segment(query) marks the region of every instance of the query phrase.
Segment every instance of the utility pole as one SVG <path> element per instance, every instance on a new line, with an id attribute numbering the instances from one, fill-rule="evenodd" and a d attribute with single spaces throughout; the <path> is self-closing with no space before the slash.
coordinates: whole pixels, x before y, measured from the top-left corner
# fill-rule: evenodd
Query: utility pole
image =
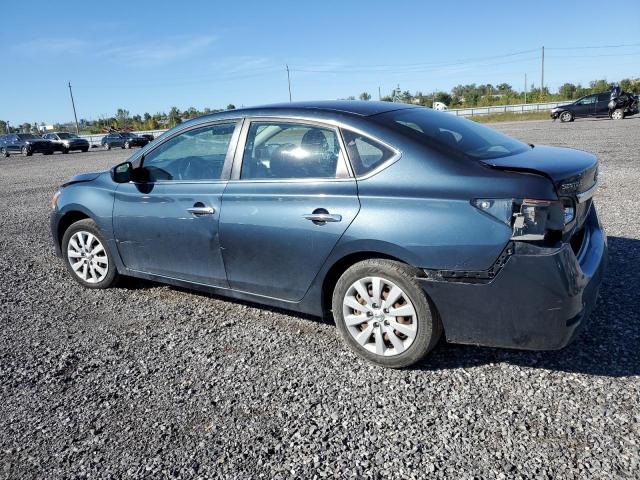
<path id="1" fill-rule="evenodd" d="M 544 46 L 542 46 L 541 65 L 541 85 L 540 83 L 541 96 L 543 95 L 544 83 Z"/>
<path id="2" fill-rule="evenodd" d="M 527 75 L 525 72 L 524 79 L 524 102 L 526 105 L 527 101 Z"/>
<path id="3" fill-rule="evenodd" d="M 74 100 L 72 92 L 72 87 L 70 82 L 69 81 L 68 85 L 70 93 L 71 100 L 74 114 L 76 130 L 76 133 L 79 134 L 79 129 L 76 111 Z"/>
<path id="4" fill-rule="evenodd" d="M 379 101 L 381 101 L 381 88 L 380 86 L 378 87 Z"/>
<path id="5" fill-rule="evenodd" d="M 291 87 L 290 75 L 290 71 L 287 63 L 286 67 L 288 82 L 289 97 L 289 101 L 292 102 Z"/>

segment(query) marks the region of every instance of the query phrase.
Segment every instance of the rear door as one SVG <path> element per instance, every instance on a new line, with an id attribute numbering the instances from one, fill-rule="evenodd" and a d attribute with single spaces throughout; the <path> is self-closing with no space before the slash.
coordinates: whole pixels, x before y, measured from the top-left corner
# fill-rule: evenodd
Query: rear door
<path id="1" fill-rule="evenodd" d="M 292 301 L 301 300 L 326 259 L 360 209 L 356 182 L 347 164 L 341 137 L 337 128 L 313 122 L 263 118 L 246 122 L 237 152 L 231 179 L 223 195 L 220 223 L 220 236 L 224 262 L 230 287 L 237 290 Z"/>

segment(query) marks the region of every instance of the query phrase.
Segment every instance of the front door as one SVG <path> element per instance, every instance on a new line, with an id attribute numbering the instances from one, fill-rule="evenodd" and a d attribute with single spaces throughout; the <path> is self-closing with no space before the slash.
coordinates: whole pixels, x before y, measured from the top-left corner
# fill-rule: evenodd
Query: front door
<path id="1" fill-rule="evenodd" d="M 584 117 L 591 116 L 595 114 L 595 110 L 597 95 L 591 95 L 583 98 L 579 100 L 575 103 L 574 111 L 575 117 Z"/>
<path id="2" fill-rule="evenodd" d="M 218 228 L 222 195 L 227 182 L 229 166 L 232 159 L 235 143 L 234 131 L 238 128 L 236 121 L 190 128 L 169 138 L 144 155 L 141 166 L 137 168 L 136 178 L 144 180 L 119 185 L 116 191 L 113 216 L 114 231 L 120 255 L 126 267 L 132 270 L 214 286 L 228 286 L 221 255 Z"/>
<path id="3" fill-rule="evenodd" d="M 328 256 L 358 212 L 360 207 L 355 179 L 350 175 L 337 129 L 311 123 L 270 120 L 252 121 L 245 129 L 244 151 L 236 155 L 243 162 L 236 161 L 233 175 L 223 195 L 220 228 L 222 250 L 230 288 L 291 301 L 301 300 Z"/>

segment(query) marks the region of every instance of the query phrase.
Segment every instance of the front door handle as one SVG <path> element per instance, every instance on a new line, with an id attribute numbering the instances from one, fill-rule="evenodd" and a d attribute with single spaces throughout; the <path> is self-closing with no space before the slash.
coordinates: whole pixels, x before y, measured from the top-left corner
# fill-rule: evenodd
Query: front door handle
<path id="1" fill-rule="evenodd" d="M 329 222 L 339 222 L 342 220 L 342 216 L 338 214 L 320 213 L 313 213 L 311 214 L 307 214 L 303 215 L 304 218 L 311 221 L 315 223 L 323 224 Z"/>
<path id="2" fill-rule="evenodd" d="M 201 206 L 203 207 L 195 207 L 189 208 L 186 210 L 196 216 L 201 215 L 211 215 L 215 213 L 215 209 L 212 207 L 207 207 Z"/>

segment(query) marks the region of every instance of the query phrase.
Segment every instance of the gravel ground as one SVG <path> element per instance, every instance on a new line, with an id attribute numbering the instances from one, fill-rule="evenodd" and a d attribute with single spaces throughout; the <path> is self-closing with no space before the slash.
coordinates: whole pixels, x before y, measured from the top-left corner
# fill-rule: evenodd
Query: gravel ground
<path id="1" fill-rule="evenodd" d="M 442 344 L 418 369 L 399 371 L 379 369 L 356 358 L 339 342 L 334 326 L 321 321 L 150 283 L 132 281 L 107 291 L 84 290 L 69 277 L 53 254 L 47 220 L 49 199 L 59 184 L 73 174 L 107 167 L 127 157 L 126 150 L 0 159 L 0 478 L 343 478 L 637 478 L 640 471 L 640 295 L 640 216 L 637 212 L 640 201 L 640 117 L 619 122 L 600 120 L 563 124 L 546 121 L 500 124 L 495 127 L 528 142 L 570 146 L 595 152 L 601 159 L 601 186 L 596 203 L 609 236 L 610 265 L 591 324 L 573 344 L 562 351 L 535 353 Z"/>

